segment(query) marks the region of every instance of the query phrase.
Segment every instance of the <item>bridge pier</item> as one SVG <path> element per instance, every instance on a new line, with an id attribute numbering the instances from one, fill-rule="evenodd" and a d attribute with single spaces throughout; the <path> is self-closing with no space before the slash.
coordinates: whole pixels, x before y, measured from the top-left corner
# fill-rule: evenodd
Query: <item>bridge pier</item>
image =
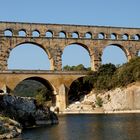
<path id="1" fill-rule="evenodd" d="M 68 89 L 64 84 L 61 84 L 60 88 L 59 86 L 59 97 L 57 103 L 56 101 L 56 106 L 58 106 L 60 111 L 61 112 L 62 112 L 67 108 L 68 102 Z"/>

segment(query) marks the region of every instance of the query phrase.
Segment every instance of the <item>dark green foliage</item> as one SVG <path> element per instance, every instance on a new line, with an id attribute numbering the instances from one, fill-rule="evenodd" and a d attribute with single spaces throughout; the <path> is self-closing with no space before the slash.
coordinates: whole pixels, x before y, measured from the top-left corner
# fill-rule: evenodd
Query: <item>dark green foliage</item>
<path id="1" fill-rule="evenodd" d="M 38 107 L 39 106 L 43 106 L 45 103 L 45 96 L 44 98 L 43 94 L 39 94 L 35 96 L 36 102 Z"/>
<path id="2" fill-rule="evenodd" d="M 99 90 L 102 90 L 107 89 L 107 90 L 111 89 L 112 84 L 111 86 L 112 78 L 113 74 L 115 73 L 116 69 L 115 65 L 114 65 L 110 63 L 111 64 L 107 64 L 103 65 L 99 68 L 96 82 L 94 83 L 94 87 Z"/>
<path id="3" fill-rule="evenodd" d="M 102 65 L 97 72 L 92 72 L 91 75 L 89 75 L 85 77 L 84 78 L 84 82 L 89 83 L 89 86 L 94 88 L 98 90 L 102 90 L 107 89 L 107 90 L 111 89 L 112 85 L 111 84 L 111 80 L 113 75 L 116 70 L 116 69 L 115 65 L 111 64 L 104 64 L 106 65 Z"/>
<path id="4" fill-rule="evenodd" d="M 96 102 L 95 102 L 98 107 L 102 107 L 103 103 L 103 102 L 102 98 L 97 96 L 96 98 Z"/>
<path id="5" fill-rule="evenodd" d="M 133 59 L 129 62 L 121 66 L 116 66 L 112 64 L 107 64 L 101 65 L 101 66 L 98 71 L 94 72 L 90 70 L 86 73 L 88 73 L 88 75 L 82 78 L 77 79 L 75 82 L 73 82 L 70 88 L 69 95 L 69 101 L 71 102 L 79 100 L 85 95 L 89 93 L 93 88 L 98 91 L 101 90 L 110 90 L 114 88 L 119 87 L 125 86 L 133 82 L 140 81 L 140 57 L 135 57 L 137 58 Z M 102 102 L 98 97 L 97 99 L 97 103 L 100 107 L 102 103 Z M 77 67 L 76 65 L 75 68 Z M 68 65 L 67 67 L 69 67 Z"/>
<path id="6" fill-rule="evenodd" d="M 46 102 L 48 102 L 52 100 L 52 95 L 51 91 L 50 91 L 46 88 L 40 88 L 42 89 L 38 89 L 38 90 L 35 97 L 37 105 L 39 106 L 43 106 Z"/>
<path id="7" fill-rule="evenodd" d="M 119 87 L 125 86 L 133 82 L 140 81 L 140 57 L 135 57 L 137 58 L 133 59 L 129 62 L 121 66 L 116 66 L 112 64 L 108 64 L 102 65 L 101 66 L 98 71 L 94 72 L 89 69 L 91 68 L 86 68 L 81 64 L 77 66 L 68 66 L 68 65 L 63 68 L 63 70 L 70 71 L 80 71 L 84 70 L 87 71 L 87 76 L 80 78 L 73 82 L 71 86 L 70 85 L 69 96 L 69 101 L 71 102 L 80 100 L 83 96 L 89 93 L 93 88 L 96 90 L 110 90 L 114 88 Z M 52 91 L 45 89 L 46 87 L 34 82 L 31 84 L 30 85 L 31 81 L 28 81 L 23 84 L 22 82 L 21 88 L 17 89 L 16 93 L 22 93 L 22 91 L 24 91 L 23 94 L 26 96 L 30 94 L 31 95 L 36 96 L 37 101 L 39 105 L 44 104 L 44 102 L 45 100 L 49 102 L 51 100 L 53 100 L 51 94 L 52 96 Z M 101 104 L 100 103 L 100 99 L 97 99 L 97 103 Z M 27 88 L 28 92 L 26 90 Z"/>
<path id="8" fill-rule="evenodd" d="M 120 86 L 125 86 L 133 82 L 140 81 L 140 57 L 136 57 L 135 59 L 129 60 L 131 61 L 125 64 L 119 68 L 117 70 L 113 77 L 113 82 L 112 80 L 113 86 L 113 87 Z"/>
<path id="9" fill-rule="evenodd" d="M 83 71 L 90 70 L 90 68 L 85 68 L 83 64 L 80 64 L 76 66 L 71 66 L 67 65 L 63 67 L 63 70 L 66 71 Z"/>
<path id="10" fill-rule="evenodd" d="M 45 87 L 45 86 L 39 82 L 38 82 L 34 80 L 25 80 L 23 81 L 17 85 L 18 86 L 14 89 L 13 94 L 18 96 L 25 97 L 23 96 L 28 97 L 35 97 L 37 92 L 38 92 L 38 90 L 46 88 Z"/>
<path id="11" fill-rule="evenodd" d="M 50 105 L 52 102 L 52 94 L 53 94 L 51 90 L 41 83 L 37 81 L 33 80 L 25 80 L 19 84 L 15 89 L 13 94 L 18 96 L 25 97 L 23 96 L 28 97 L 34 97 L 36 100 L 37 105 L 40 106 L 45 105 L 43 104 Z"/>
<path id="12" fill-rule="evenodd" d="M 125 86 L 133 82 L 140 81 L 140 57 L 136 57 L 129 62 L 117 68 L 112 64 L 106 64 L 101 66 L 98 71 L 88 76 L 84 77 L 84 81 L 86 81 L 90 86 L 93 85 L 93 88 L 99 90 L 109 90 L 113 88 Z"/>
<path id="13" fill-rule="evenodd" d="M 94 84 L 97 80 L 98 74 L 99 73 L 95 72 L 89 75 L 84 77 L 83 80 L 83 84 L 86 84 L 88 89 L 90 89 L 91 90 L 94 86 Z"/>

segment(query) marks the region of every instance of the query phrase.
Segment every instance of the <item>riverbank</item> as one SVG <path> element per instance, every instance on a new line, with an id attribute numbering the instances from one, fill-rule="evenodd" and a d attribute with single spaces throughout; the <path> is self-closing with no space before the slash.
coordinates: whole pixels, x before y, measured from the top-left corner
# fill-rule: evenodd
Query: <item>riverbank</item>
<path id="1" fill-rule="evenodd" d="M 132 110 L 118 111 L 111 111 L 105 112 L 107 111 L 103 111 L 99 110 L 101 111 L 66 111 L 58 113 L 61 115 L 66 114 L 136 114 L 140 113 L 140 110 Z"/>
<path id="2" fill-rule="evenodd" d="M 140 113 L 140 82 L 136 82 L 136 83 L 129 84 L 127 87 L 121 88 L 117 88 L 113 90 L 107 91 L 99 91 L 101 92 L 94 91 L 94 89 L 87 95 L 86 95 L 81 99 L 80 100 L 69 105 L 64 112 L 60 112 L 63 114 L 104 114 L 123 113 Z"/>

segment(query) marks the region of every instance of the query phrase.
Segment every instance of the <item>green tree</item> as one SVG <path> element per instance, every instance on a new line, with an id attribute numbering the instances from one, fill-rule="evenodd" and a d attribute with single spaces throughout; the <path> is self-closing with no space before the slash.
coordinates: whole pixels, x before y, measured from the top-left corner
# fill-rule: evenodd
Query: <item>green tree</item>
<path id="1" fill-rule="evenodd" d="M 114 87 L 119 86 L 125 86 L 133 82 L 138 81 L 140 80 L 140 57 L 136 57 L 136 58 L 129 60 L 131 61 L 123 65 L 119 68 L 117 70 L 113 77 Z"/>
<path id="2" fill-rule="evenodd" d="M 72 70 L 71 69 L 71 66 L 67 65 L 63 67 L 63 70 L 68 71 Z"/>
<path id="3" fill-rule="evenodd" d="M 52 95 L 51 91 L 47 90 L 49 89 L 43 88 L 41 90 L 40 88 L 37 92 L 35 97 L 37 105 L 40 106 L 42 106 L 47 102 L 52 100 L 52 96 L 50 95 Z"/>
<path id="4" fill-rule="evenodd" d="M 63 70 L 66 71 L 83 71 L 91 69 L 89 68 L 85 68 L 83 64 L 80 64 L 76 66 L 71 66 L 67 65 L 63 67 Z"/>

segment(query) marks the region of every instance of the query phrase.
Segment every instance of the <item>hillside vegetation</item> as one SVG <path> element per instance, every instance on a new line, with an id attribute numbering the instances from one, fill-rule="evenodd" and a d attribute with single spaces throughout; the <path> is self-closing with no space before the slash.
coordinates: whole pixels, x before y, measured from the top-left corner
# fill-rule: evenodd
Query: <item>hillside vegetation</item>
<path id="1" fill-rule="evenodd" d="M 70 89 L 68 94 L 69 96 L 69 101 L 72 102 L 78 100 L 80 100 L 80 98 L 87 94 L 93 89 L 97 91 L 101 91 L 102 90 L 106 91 L 117 88 L 118 87 L 123 87 L 133 82 L 140 81 L 140 57 L 136 57 L 129 62 L 118 67 L 110 63 L 111 64 L 105 64 L 100 66 L 99 70 L 95 72 L 91 71 L 90 68 L 86 68 L 81 64 L 77 66 L 64 66 L 63 69 L 65 71 L 80 71 L 78 70 L 84 71 L 82 70 L 87 71 L 88 76 L 82 77 L 76 80 L 71 84 Z M 26 80 L 22 83 L 15 89 L 14 94 L 14 95 L 23 96 L 29 96 L 36 97 L 40 105 L 43 102 L 52 100 L 50 92 L 44 85 L 35 81 L 26 81 Z"/>
<path id="2" fill-rule="evenodd" d="M 122 87 L 126 86 L 131 83 L 133 82 L 140 81 L 140 57 L 136 57 L 129 62 L 117 68 L 116 66 L 112 64 L 108 64 L 102 65 L 101 66 L 97 72 L 93 72 L 93 74 L 89 75 L 84 78 L 84 82 L 88 82 L 90 86 L 91 83 L 93 87 L 94 88 L 98 90 L 109 90 L 118 87 Z"/>
<path id="3" fill-rule="evenodd" d="M 69 98 L 71 102 L 76 101 L 74 100 L 79 100 L 83 95 L 87 94 L 93 89 L 97 91 L 101 91 L 102 90 L 106 91 L 119 87 L 123 87 L 133 82 L 140 81 L 140 57 L 137 57 L 133 59 L 129 61 L 131 62 L 126 63 L 119 67 L 117 67 L 114 65 L 110 63 L 111 64 L 107 64 L 101 65 L 101 66 L 98 71 L 94 72 L 90 71 L 88 71 L 88 76 L 86 76 L 82 78 L 80 78 L 74 82 L 73 83 L 71 86 L 69 93 Z"/>

